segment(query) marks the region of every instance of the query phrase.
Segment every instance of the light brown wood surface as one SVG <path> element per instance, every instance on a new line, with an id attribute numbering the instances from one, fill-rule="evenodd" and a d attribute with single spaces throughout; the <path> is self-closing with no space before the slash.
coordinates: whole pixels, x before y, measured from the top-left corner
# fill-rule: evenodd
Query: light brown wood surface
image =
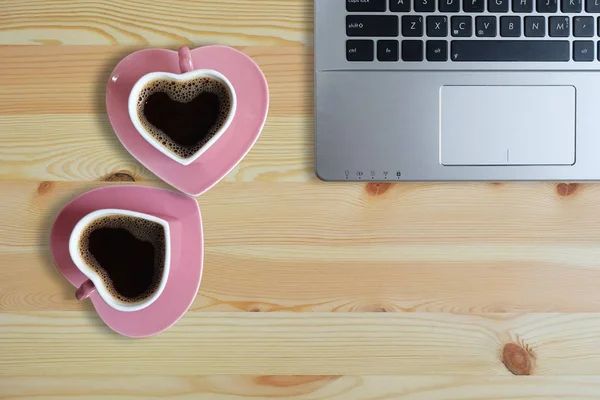
<path id="1" fill-rule="evenodd" d="M 338 184 L 318 182 L 313 173 L 312 62 L 312 0 L 108 0 L 2 0 L 0 10 L 0 399 L 137 399 L 163 396 L 172 399 L 402 399 L 406 400 L 519 399 L 600 399 L 600 186 L 593 184 L 543 183 Z M 75 301 L 72 288 L 56 271 L 49 252 L 48 237 L 53 218 L 69 200 L 90 189 L 106 185 L 133 184 L 168 187 L 138 163 L 119 145 L 103 109 L 106 78 L 119 59 L 138 48 L 212 44 L 233 45 L 250 55 L 262 67 L 270 84 L 271 108 L 263 134 L 252 151 L 223 181 L 198 199 L 203 214 L 206 246 L 205 271 L 198 297 L 179 324 L 152 339 L 134 340 L 120 337 L 104 326 L 89 303 Z"/>

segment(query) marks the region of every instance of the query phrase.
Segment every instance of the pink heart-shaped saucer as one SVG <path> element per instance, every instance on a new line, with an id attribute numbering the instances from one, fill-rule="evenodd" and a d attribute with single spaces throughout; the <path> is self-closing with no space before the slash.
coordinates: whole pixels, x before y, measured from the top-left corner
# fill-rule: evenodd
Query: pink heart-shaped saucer
<path id="1" fill-rule="evenodd" d="M 193 69 L 213 69 L 226 76 L 234 87 L 237 98 L 237 108 L 235 116 L 229 127 L 217 141 L 196 160 L 188 166 L 184 166 L 171 159 L 156 149 L 139 134 L 130 120 L 128 109 L 128 98 L 131 90 L 136 82 L 147 73 L 159 71 L 180 74 L 180 59 L 176 51 L 161 49 L 148 49 L 138 51 L 124 58 L 111 73 L 106 91 L 106 104 L 109 120 L 117 136 L 124 146 L 136 159 L 157 176 L 177 189 L 192 196 L 198 196 L 212 187 L 230 172 L 250 150 L 260 135 L 266 119 L 269 103 L 269 96 L 267 82 L 261 70 L 251 58 L 236 49 L 224 46 L 206 46 L 191 50 Z"/>
<path id="2" fill-rule="evenodd" d="M 148 307 L 138 311 L 126 312 L 116 310 L 107 305 L 96 291 L 90 297 L 97 312 L 106 325 L 118 333 L 131 337 L 145 337 L 157 334 L 169 328 L 181 318 L 191 305 L 198 291 L 202 274 L 203 252 L 203 237 L 201 217 L 198 205 L 194 198 L 172 191 L 148 187 L 130 186 L 109 186 L 87 192 L 76 198 L 64 207 L 57 217 L 51 231 L 50 244 L 56 267 L 74 287 L 72 300 L 75 301 L 75 289 L 88 279 L 74 264 L 69 253 L 69 240 L 72 230 L 81 218 L 93 211 L 113 208 L 133 211 L 145 214 L 167 217 L 170 221 L 171 253 L 170 270 L 166 285 L 160 296 Z"/>

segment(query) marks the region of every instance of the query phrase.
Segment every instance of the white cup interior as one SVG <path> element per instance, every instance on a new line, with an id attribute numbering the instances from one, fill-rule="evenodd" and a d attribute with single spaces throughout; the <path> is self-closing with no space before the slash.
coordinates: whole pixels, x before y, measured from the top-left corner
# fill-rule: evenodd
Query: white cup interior
<path id="1" fill-rule="evenodd" d="M 129 116 L 134 126 L 140 135 L 154 147 L 162 153 L 173 160 L 183 165 L 188 165 L 195 161 L 198 157 L 214 144 L 227 129 L 234 118 L 237 106 L 237 100 L 235 91 L 229 80 L 222 74 L 217 71 L 208 69 L 199 69 L 180 74 L 176 74 L 164 72 L 153 72 L 145 75 L 136 82 L 131 91 L 129 96 L 128 103 Z M 178 82 L 184 82 L 204 77 L 215 79 L 222 83 L 228 89 L 231 101 L 231 106 L 226 119 L 218 131 L 199 149 L 190 157 L 184 158 L 174 153 L 148 132 L 140 119 L 138 111 L 138 101 L 143 90 L 151 82 L 157 80 L 170 80 Z"/>
<path id="2" fill-rule="evenodd" d="M 103 209 L 92 212 L 81 219 L 76 225 L 71 234 L 69 242 L 69 249 L 70 255 L 74 263 L 83 274 L 92 281 L 97 292 L 106 303 L 113 308 L 120 311 L 137 311 L 149 306 L 160 296 L 166 285 L 170 269 L 171 247 L 169 226 L 168 222 L 160 218 L 150 215 L 126 210 L 114 209 Z M 114 297 L 105 286 L 104 282 L 98 273 L 86 263 L 81 254 L 80 243 L 81 236 L 89 225 L 100 218 L 111 215 L 116 215 L 127 216 L 144 219 L 150 221 L 160 224 L 164 228 L 165 244 L 165 256 L 162 276 L 159 282 L 157 290 L 148 297 L 138 302 L 124 302 L 119 299 Z"/>

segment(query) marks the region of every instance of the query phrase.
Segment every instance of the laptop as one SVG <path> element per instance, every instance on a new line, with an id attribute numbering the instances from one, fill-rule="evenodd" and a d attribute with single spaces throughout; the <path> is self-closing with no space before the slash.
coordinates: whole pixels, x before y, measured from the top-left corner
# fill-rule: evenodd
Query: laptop
<path id="1" fill-rule="evenodd" d="M 322 180 L 341 181 L 551 180 L 597 180 L 600 175 L 600 0 L 315 0 L 315 91 L 316 173 Z"/>

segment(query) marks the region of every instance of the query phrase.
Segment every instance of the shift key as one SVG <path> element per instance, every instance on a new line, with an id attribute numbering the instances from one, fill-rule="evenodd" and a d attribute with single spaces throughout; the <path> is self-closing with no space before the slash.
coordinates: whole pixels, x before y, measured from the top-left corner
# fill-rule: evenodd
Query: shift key
<path id="1" fill-rule="evenodd" d="M 397 16 L 387 15 L 348 15 L 346 18 L 347 31 L 347 36 L 352 37 L 397 37 L 399 33 L 399 21 Z"/>

